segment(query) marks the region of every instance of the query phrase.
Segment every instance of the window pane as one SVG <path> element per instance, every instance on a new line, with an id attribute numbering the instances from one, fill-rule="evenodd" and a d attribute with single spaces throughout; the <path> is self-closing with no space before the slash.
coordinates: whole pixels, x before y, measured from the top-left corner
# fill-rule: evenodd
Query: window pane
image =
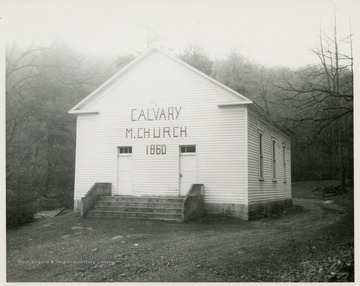
<path id="1" fill-rule="evenodd" d="M 194 145 L 188 145 L 186 146 L 180 146 L 181 153 L 195 153 L 196 151 L 196 146 Z"/>
<path id="2" fill-rule="evenodd" d="M 125 154 L 132 153 L 132 147 L 119 147 L 119 153 L 121 154 Z"/>
<path id="3" fill-rule="evenodd" d="M 196 148 L 193 144 L 193 146 L 189 145 L 191 146 L 187 146 L 187 151 L 188 153 L 192 153 L 196 152 Z"/>
<path id="4" fill-rule="evenodd" d="M 273 161 L 272 163 L 273 175 L 273 179 L 276 179 L 276 142 L 274 139 L 272 142 L 272 157 Z"/>
<path id="5" fill-rule="evenodd" d="M 264 172 L 264 168 L 263 163 L 264 165 L 263 158 L 263 134 L 261 133 L 259 133 L 259 178 L 262 179 L 263 179 Z"/>
<path id="6" fill-rule="evenodd" d="M 286 156 L 285 158 L 286 154 L 286 147 L 284 144 L 283 149 L 283 172 L 284 182 L 286 182 Z"/>
<path id="7" fill-rule="evenodd" d="M 273 149 L 273 159 L 275 162 L 276 158 L 276 153 L 275 155 L 276 149 L 276 143 L 277 142 L 273 141 L 273 147 L 272 145 Z"/>
<path id="8" fill-rule="evenodd" d="M 285 154 L 286 154 L 285 150 L 285 146 L 283 146 L 283 162 L 285 165 L 286 161 Z"/>

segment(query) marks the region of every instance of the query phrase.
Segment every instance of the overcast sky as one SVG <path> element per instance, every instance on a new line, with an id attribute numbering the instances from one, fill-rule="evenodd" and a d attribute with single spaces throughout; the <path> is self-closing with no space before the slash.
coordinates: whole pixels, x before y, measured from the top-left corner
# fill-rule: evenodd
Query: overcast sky
<path id="1" fill-rule="evenodd" d="M 293 68 L 313 62 L 317 59 L 310 53 L 309 48 L 316 46 L 321 23 L 322 31 L 330 36 L 333 32 L 334 10 L 337 14 L 339 38 L 349 35 L 349 23 L 351 18 L 353 31 L 360 26 L 360 0 L 238 0 L 163 0 L 133 0 L 129 1 L 111 0 L 6 0 L 5 15 L 7 44 L 14 42 L 24 45 L 31 43 L 48 45 L 57 40 L 63 40 L 80 53 L 111 57 L 144 51 L 147 47 L 147 42 L 156 34 L 161 45 L 176 54 L 180 52 L 189 44 L 202 45 L 212 58 L 221 58 L 235 48 L 242 54 L 259 63 L 271 66 L 288 66 Z"/>

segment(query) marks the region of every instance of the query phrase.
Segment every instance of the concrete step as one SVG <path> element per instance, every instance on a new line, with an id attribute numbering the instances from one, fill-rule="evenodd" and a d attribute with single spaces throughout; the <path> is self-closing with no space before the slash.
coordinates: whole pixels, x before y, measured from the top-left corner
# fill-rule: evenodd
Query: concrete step
<path id="1" fill-rule="evenodd" d="M 154 207 L 130 207 L 110 206 L 97 206 L 92 210 L 97 211 L 104 211 L 121 212 L 142 213 L 152 213 L 171 214 L 182 214 L 182 208 L 174 208 Z"/>
<path id="2" fill-rule="evenodd" d="M 184 197 L 179 197 L 169 196 L 165 197 L 161 196 L 156 197 L 146 196 L 99 196 L 98 201 L 112 201 L 133 202 L 137 202 L 139 203 L 144 202 L 155 203 L 159 202 L 174 203 L 182 203 L 184 199 Z"/>
<path id="3" fill-rule="evenodd" d="M 152 220 L 161 221 L 174 222 L 181 223 L 182 221 L 182 219 L 178 219 L 156 218 L 138 217 L 115 217 L 107 216 L 107 218 L 111 218 L 115 219 L 119 218 L 124 219 L 129 219 L 146 220 Z M 90 218 L 104 218 L 104 216 L 100 215 L 93 215 L 89 216 L 86 217 Z"/>
<path id="4" fill-rule="evenodd" d="M 158 202 L 147 202 L 127 201 L 116 201 L 103 200 L 99 201 L 96 201 L 94 205 L 96 207 L 108 207 L 106 206 L 113 207 L 137 207 L 142 208 L 140 207 L 157 208 L 180 208 L 180 210 L 183 206 L 183 203 L 178 203 Z"/>
<path id="5" fill-rule="evenodd" d="M 181 222 L 182 220 L 183 205 L 184 197 L 176 197 L 166 196 L 168 197 L 152 196 L 100 196 L 94 205 L 92 209 L 88 212 L 87 217 L 107 217 L 130 218 L 173 221 Z"/>
<path id="6" fill-rule="evenodd" d="M 95 210 L 90 210 L 87 216 L 88 217 L 113 217 L 134 218 L 151 219 L 162 220 L 166 220 L 181 221 L 182 215 L 180 214 L 159 213 L 149 212 L 141 212 L 119 211 L 99 210 L 93 209 Z"/>

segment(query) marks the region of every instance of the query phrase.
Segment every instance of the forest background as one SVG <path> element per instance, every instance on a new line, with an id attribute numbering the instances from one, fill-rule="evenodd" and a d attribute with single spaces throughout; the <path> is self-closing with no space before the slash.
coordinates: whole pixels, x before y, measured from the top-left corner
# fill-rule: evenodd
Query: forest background
<path id="1" fill-rule="evenodd" d="M 15 43 L 6 47 L 6 177 L 8 225 L 15 225 L 22 221 L 26 221 L 28 216 L 27 210 L 31 204 L 30 214 L 39 209 L 49 209 L 64 206 L 71 208 L 73 201 L 76 125 L 76 118 L 67 111 L 137 56 L 140 52 L 119 56 L 115 59 L 103 59 L 86 56 L 74 50 L 65 41 L 55 41 L 51 46 L 31 45 L 22 48 Z M 309 47 L 319 62 L 298 68 L 276 67 L 269 67 L 253 61 L 244 56 L 236 49 L 231 50 L 226 56 L 220 59 L 209 57 L 205 47 L 197 45 L 189 45 L 176 56 L 199 70 L 251 99 L 256 104 L 263 109 L 264 116 L 276 121 L 292 132 L 292 181 L 338 180 L 340 189 L 345 189 L 346 183 L 353 180 L 354 171 L 353 86 L 353 50 L 351 27 L 348 37 L 338 39 L 336 21 L 334 16 L 333 34 L 325 36 L 320 29 L 317 46 Z M 148 41 L 147 45 L 156 44 L 161 46 L 161 40 L 155 37 Z M 23 217 L 11 221 L 11 217 L 24 211 Z"/>

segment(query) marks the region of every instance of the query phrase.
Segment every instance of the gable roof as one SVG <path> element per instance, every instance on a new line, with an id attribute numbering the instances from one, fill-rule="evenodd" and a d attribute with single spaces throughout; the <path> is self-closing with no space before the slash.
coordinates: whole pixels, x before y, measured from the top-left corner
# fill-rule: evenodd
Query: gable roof
<path id="1" fill-rule="evenodd" d="M 255 102 L 250 107 L 249 105 L 249 110 L 253 111 L 259 117 L 257 118 L 262 118 L 269 124 L 271 124 L 287 135 L 291 138 L 294 134 L 294 132 L 293 132 L 285 126 L 277 121 L 277 120 L 268 113 Z"/>
<path id="2" fill-rule="evenodd" d="M 100 113 L 96 110 L 80 110 L 83 108 L 94 98 L 103 91 L 109 87 L 121 77 L 121 76 L 134 67 L 154 51 L 157 51 L 166 56 L 185 67 L 191 70 L 202 77 L 208 80 L 225 91 L 229 92 L 234 95 L 238 97 L 241 101 L 236 101 L 228 103 L 222 104 L 218 104 L 219 107 L 226 106 L 233 106 L 245 104 L 249 104 L 253 103 L 250 99 L 230 88 L 217 81 L 211 77 L 205 74 L 193 67 L 175 57 L 160 49 L 155 46 L 152 46 L 146 51 L 140 55 L 128 64 L 108 80 L 97 88 L 90 94 L 74 106 L 69 112 L 71 114 L 83 114 Z"/>

